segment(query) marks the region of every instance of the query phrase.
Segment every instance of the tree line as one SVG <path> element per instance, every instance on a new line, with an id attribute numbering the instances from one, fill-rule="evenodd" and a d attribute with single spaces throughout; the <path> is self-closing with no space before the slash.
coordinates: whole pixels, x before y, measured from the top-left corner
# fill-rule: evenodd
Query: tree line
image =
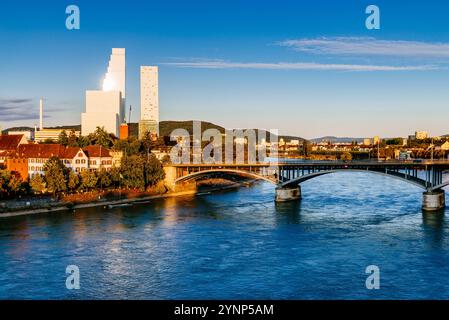
<path id="1" fill-rule="evenodd" d="M 21 195 L 40 194 L 48 193 L 54 196 L 58 196 L 64 193 L 69 193 L 82 192 L 97 189 L 125 188 L 130 189 L 137 189 L 144 191 L 156 185 L 166 177 L 161 162 L 153 155 L 146 156 L 142 155 L 123 156 L 120 166 L 111 168 L 109 170 L 103 169 L 96 171 L 85 170 L 78 174 L 65 166 L 59 158 L 55 157 L 50 158 L 43 166 L 44 175 L 36 174 L 24 181 L 23 181 L 18 173 L 12 172 L 5 170 L 0 170 L 0 198 L 4 198 Z"/>

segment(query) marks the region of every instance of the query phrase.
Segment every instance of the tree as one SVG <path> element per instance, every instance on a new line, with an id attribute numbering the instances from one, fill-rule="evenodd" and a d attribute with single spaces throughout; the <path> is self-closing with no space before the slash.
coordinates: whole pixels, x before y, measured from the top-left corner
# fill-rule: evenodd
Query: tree
<path id="1" fill-rule="evenodd" d="M 52 157 L 45 163 L 43 169 L 45 177 L 46 184 L 49 191 L 53 193 L 54 196 L 59 193 L 67 191 L 67 182 L 66 184 L 68 173 L 68 169 L 64 165 L 61 160 L 56 157 Z"/>
<path id="2" fill-rule="evenodd" d="M 341 154 L 340 159 L 340 160 L 347 161 L 351 161 L 352 159 L 352 154 L 349 152 L 345 152 Z"/>
<path id="3" fill-rule="evenodd" d="M 142 147 L 142 142 L 134 137 L 128 137 L 128 139 L 124 140 L 116 140 L 114 143 L 113 149 L 117 151 L 122 151 L 123 153 L 124 154 L 129 156 L 138 154 L 140 150 Z"/>
<path id="4" fill-rule="evenodd" d="M 76 173 L 71 170 L 70 171 L 68 177 L 68 188 L 70 191 L 74 191 L 75 190 L 79 187 L 80 181 L 79 177 Z"/>
<path id="5" fill-rule="evenodd" d="M 97 186 L 102 189 L 103 188 L 108 188 L 111 184 L 111 179 L 108 171 L 106 171 L 103 167 L 101 170 L 97 172 L 98 181 L 97 182 Z"/>
<path id="6" fill-rule="evenodd" d="M 40 143 L 45 144 L 54 144 L 55 142 L 53 139 L 49 138 L 46 139 L 42 142 Z"/>
<path id="7" fill-rule="evenodd" d="M 20 192 L 22 185 L 22 181 L 20 175 L 16 174 L 11 174 L 11 177 L 9 183 L 8 181 L 8 185 L 9 191 L 13 193 L 14 194 L 16 194 Z"/>
<path id="8" fill-rule="evenodd" d="M 122 182 L 125 187 L 130 188 L 137 188 L 143 190 L 145 189 L 145 175 L 144 171 L 145 167 L 145 162 L 141 155 L 133 155 L 131 156 L 127 156 L 123 157 L 121 161 L 120 172 L 122 176 Z"/>
<path id="9" fill-rule="evenodd" d="M 88 190 L 96 187 L 96 186 L 98 179 L 95 173 L 95 172 L 87 170 L 81 172 L 81 188 L 84 189 Z"/>
<path id="10" fill-rule="evenodd" d="M 152 135 L 150 131 L 146 131 L 142 139 L 142 143 L 144 150 L 145 153 L 147 157 L 148 160 L 150 156 L 150 152 L 154 146 L 153 136 Z"/>
<path id="11" fill-rule="evenodd" d="M 162 181 L 165 177 L 165 172 L 161 163 L 152 153 L 148 158 L 145 163 L 145 185 L 147 188 L 155 185 L 160 181 Z"/>
<path id="12" fill-rule="evenodd" d="M 403 139 L 401 138 L 395 138 L 391 139 L 388 139 L 385 141 L 386 145 L 402 145 L 403 143 Z"/>
<path id="13" fill-rule="evenodd" d="M 121 184 L 121 171 L 119 167 L 114 167 L 109 170 L 109 176 L 111 181 L 111 185 L 115 187 L 119 187 Z"/>
<path id="14" fill-rule="evenodd" d="M 170 164 L 171 162 L 170 156 L 168 155 L 164 155 L 164 156 L 161 161 L 162 164 Z"/>
<path id="15" fill-rule="evenodd" d="M 68 137 L 68 141 L 67 145 L 71 147 L 76 147 L 78 146 L 77 139 L 76 135 L 74 130 L 71 130 L 69 135 Z"/>
<path id="16" fill-rule="evenodd" d="M 105 127 L 97 127 L 95 132 L 94 133 L 89 135 L 89 137 L 92 143 L 96 145 L 100 145 L 106 148 L 111 148 L 113 145 L 114 140 L 111 136 L 104 128 Z"/>
<path id="17" fill-rule="evenodd" d="M 77 146 L 81 148 L 87 147 L 87 146 L 91 145 L 91 141 L 90 141 L 89 137 L 85 136 L 79 136 L 77 139 Z"/>
<path id="18" fill-rule="evenodd" d="M 29 183 L 31 188 L 34 192 L 35 193 L 43 193 L 45 190 L 46 186 L 44 178 L 39 174 L 34 174 L 31 178 Z"/>
<path id="19" fill-rule="evenodd" d="M 11 177 L 11 172 L 6 170 L 0 170 L 0 192 L 2 195 L 7 193 L 9 192 L 9 188 L 8 184 Z"/>
<path id="20" fill-rule="evenodd" d="M 68 136 L 65 130 L 61 131 L 61 132 L 58 137 L 58 143 L 63 145 L 66 146 L 67 146 L 69 141 L 68 140 Z"/>

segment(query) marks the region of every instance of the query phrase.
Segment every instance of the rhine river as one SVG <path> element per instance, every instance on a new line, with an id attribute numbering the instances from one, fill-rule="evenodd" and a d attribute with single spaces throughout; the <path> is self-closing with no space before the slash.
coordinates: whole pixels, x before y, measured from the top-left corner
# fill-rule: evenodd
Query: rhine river
<path id="1" fill-rule="evenodd" d="M 248 188 L 197 197 L 160 199 L 146 205 L 109 209 L 91 209 L 68 213 L 59 213 L 11 218 L 0 220 L 0 299 L 9 299 L 412 299 L 449 299 L 449 215 L 423 214 L 421 210 L 422 191 L 412 185 L 386 177 L 362 173 L 339 173 L 310 180 L 302 185 L 303 198 L 301 202 L 274 204 L 274 186 L 262 182 Z M 380 290 L 366 290 L 365 267 L 376 264 L 380 269 Z M 80 290 L 68 290 L 65 285 L 67 265 L 77 265 L 80 270 Z"/>

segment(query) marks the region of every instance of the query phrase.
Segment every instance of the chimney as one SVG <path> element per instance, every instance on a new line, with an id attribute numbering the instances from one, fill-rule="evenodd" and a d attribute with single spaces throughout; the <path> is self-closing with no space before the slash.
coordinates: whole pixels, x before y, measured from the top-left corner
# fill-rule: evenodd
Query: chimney
<path id="1" fill-rule="evenodd" d="M 43 100 L 41 97 L 40 102 L 40 131 L 44 130 L 43 129 Z"/>

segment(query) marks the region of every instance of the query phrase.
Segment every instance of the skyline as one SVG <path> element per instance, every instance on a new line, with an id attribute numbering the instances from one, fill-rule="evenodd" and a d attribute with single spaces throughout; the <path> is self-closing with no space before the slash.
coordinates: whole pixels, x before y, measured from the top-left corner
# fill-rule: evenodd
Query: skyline
<path id="1" fill-rule="evenodd" d="M 432 5 L 423 9 L 418 1 L 405 5 L 395 2 L 375 1 L 381 11 L 381 30 L 366 30 L 364 25 L 366 1 L 353 1 L 342 4 L 330 4 L 324 1 L 302 4 L 286 1 L 283 7 L 265 3 L 243 4 L 233 1 L 223 4 L 201 1 L 189 5 L 176 1 L 170 4 L 151 2 L 126 8 L 100 1 L 94 4 L 78 0 L 81 13 L 81 30 L 69 31 L 65 29 L 65 5 L 42 5 L 30 4 L 26 10 L 14 4 L 6 4 L 0 12 L 0 42 L 10 49 L 0 52 L 1 87 L 0 92 L 0 125 L 4 128 L 20 125 L 33 126 L 38 123 L 39 99 L 42 95 L 46 100 L 46 126 L 80 124 L 80 115 L 84 108 L 84 91 L 90 88 L 100 88 L 107 64 L 103 59 L 113 47 L 126 47 L 128 58 L 127 87 L 127 105 L 131 104 L 134 110 L 140 110 L 139 65 L 159 65 L 160 110 L 161 120 L 198 120 L 209 121 L 229 128 L 238 127 L 280 129 L 281 134 L 313 138 L 324 136 L 383 137 L 406 136 L 418 130 L 427 130 L 433 135 L 449 134 L 449 128 L 445 122 L 449 115 L 448 103 L 449 99 L 449 24 L 444 24 L 444 12 L 448 12 L 449 4 L 433 0 Z M 140 116 L 136 111 L 131 122 L 137 122 Z"/>

